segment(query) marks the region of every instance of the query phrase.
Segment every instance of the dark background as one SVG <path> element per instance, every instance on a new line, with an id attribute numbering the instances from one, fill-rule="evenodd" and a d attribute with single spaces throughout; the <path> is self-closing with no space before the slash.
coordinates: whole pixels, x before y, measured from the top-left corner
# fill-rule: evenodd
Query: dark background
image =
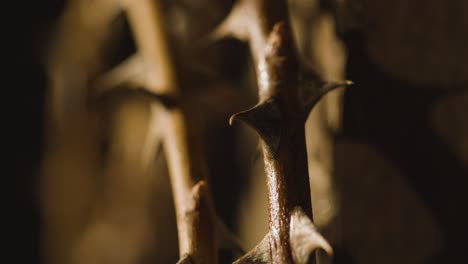
<path id="1" fill-rule="evenodd" d="M 3 17 L 10 20 L 2 25 L 6 28 L 2 37 L 4 46 L 3 51 L 2 69 L 7 69 L 4 73 L 5 86 L 4 103 L 4 114 L 6 118 L 2 126 L 6 135 L 2 137 L 2 147 L 7 157 L 4 167 L 3 175 L 7 180 L 4 186 L 9 210 L 5 214 L 8 223 L 5 227 L 8 235 L 5 241 L 7 255 L 12 254 L 15 263 L 39 263 L 39 239 L 40 233 L 37 185 L 39 164 L 41 155 L 43 128 L 43 110 L 46 85 L 46 78 L 41 59 L 42 40 L 47 30 L 59 15 L 64 3 L 52 0 L 54 1 L 12 1 L 2 8 Z"/>

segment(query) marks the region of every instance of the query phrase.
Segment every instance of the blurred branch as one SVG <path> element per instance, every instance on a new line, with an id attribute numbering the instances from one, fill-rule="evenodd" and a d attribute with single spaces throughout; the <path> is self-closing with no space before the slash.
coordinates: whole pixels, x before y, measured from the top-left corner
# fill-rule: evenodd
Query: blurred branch
<path id="1" fill-rule="evenodd" d="M 184 94 L 179 88 L 180 80 L 176 77 L 174 61 L 168 45 L 169 41 L 166 34 L 160 6 L 158 1 L 146 0 L 127 2 L 126 10 L 135 38 L 138 50 L 148 70 L 147 75 L 156 75 L 160 77 L 158 85 L 147 83 L 145 87 L 149 92 L 175 98 L 176 106 L 169 108 L 161 108 L 159 115 L 159 126 L 164 129 L 162 141 L 168 164 L 175 203 L 178 231 L 180 263 L 217 263 L 218 237 L 217 227 L 219 223 L 213 208 L 213 204 L 206 178 L 206 170 L 201 149 L 200 141 L 194 120 L 188 118 Z"/>
<path id="2" fill-rule="evenodd" d="M 147 165 L 157 148 L 162 142 L 169 169 L 175 204 L 178 230 L 180 259 L 184 263 L 217 263 L 217 252 L 220 247 L 228 247 L 239 252 L 238 245 L 215 214 L 210 191 L 207 184 L 205 163 L 197 128 L 198 124 L 187 115 L 190 94 L 184 92 L 191 89 L 180 89 L 181 81 L 176 74 L 175 63 L 169 47 L 169 42 L 161 12 L 160 2 L 151 0 L 120 1 L 116 0 L 84 1 L 72 1 L 68 7 L 70 11 L 65 14 L 60 25 L 59 41 L 54 39 L 48 61 L 51 75 L 58 78 L 53 80 L 57 87 L 52 87 L 52 99 L 66 106 L 70 106 L 63 99 L 63 93 L 80 92 L 76 106 L 85 107 L 87 87 L 92 101 L 124 87 L 130 87 L 138 94 L 154 99 L 151 108 L 151 116 L 147 125 L 150 129 L 148 137 L 142 140 L 143 144 L 142 154 L 146 159 L 141 161 Z M 103 74 L 98 49 L 102 45 L 107 27 L 118 11 L 123 9 L 126 13 L 137 47 L 137 53 L 113 69 Z M 76 74 L 82 74 L 77 87 L 65 91 L 66 81 L 73 81 Z M 92 245 L 84 243 L 82 251 L 93 252 Z M 63 114 L 64 110 L 54 107 L 54 113 Z M 92 229 L 84 236 L 92 238 L 94 234 Z M 130 146 L 129 142 L 117 142 L 117 144 L 126 144 Z M 75 30 L 76 34 L 69 35 L 70 30 Z M 132 161 L 141 156 L 137 156 L 130 157 Z M 87 255 L 90 261 L 93 257 L 91 253 Z M 202 95 L 201 100 L 211 98 Z M 76 96 L 72 96 L 72 100 L 77 100 Z M 111 173 L 121 173 L 115 170 Z"/>

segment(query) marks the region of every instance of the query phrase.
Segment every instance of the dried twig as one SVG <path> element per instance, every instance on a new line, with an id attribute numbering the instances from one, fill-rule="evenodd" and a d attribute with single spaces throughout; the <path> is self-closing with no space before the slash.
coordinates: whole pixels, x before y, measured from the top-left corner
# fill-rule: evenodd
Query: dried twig
<path id="1" fill-rule="evenodd" d="M 305 141 L 304 124 L 311 109 L 325 93 L 333 89 L 350 83 L 351 82 L 325 83 L 313 72 L 304 70 L 299 61 L 289 25 L 286 1 L 242 0 L 234 7 L 231 15 L 215 32 L 215 36 L 231 35 L 249 42 L 256 67 L 259 96 L 259 103 L 252 109 L 233 115 L 229 121 L 240 120 L 248 124 L 257 131 L 261 138 L 268 186 L 269 204 L 270 231 L 259 245 L 235 263 L 307 263 L 311 260 L 315 249 L 320 248 L 331 254 L 332 249 L 328 244 L 315 230 L 313 226 Z"/>

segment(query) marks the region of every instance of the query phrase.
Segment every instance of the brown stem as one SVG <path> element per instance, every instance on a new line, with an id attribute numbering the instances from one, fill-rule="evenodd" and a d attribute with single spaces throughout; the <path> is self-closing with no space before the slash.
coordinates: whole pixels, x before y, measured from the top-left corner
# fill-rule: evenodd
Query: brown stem
<path id="1" fill-rule="evenodd" d="M 260 103 L 254 108 L 234 116 L 248 123 L 256 129 L 262 138 L 265 169 L 267 179 L 269 202 L 270 234 L 270 247 L 273 263 L 293 263 L 290 246 L 289 237 L 290 222 L 291 214 L 294 208 L 300 207 L 308 217 L 312 217 L 305 145 L 304 124 L 304 109 L 300 108 L 301 103 L 298 98 L 296 73 L 298 72 L 298 66 L 295 55 L 291 53 L 291 36 L 284 23 L 279 23 L 274 28 L 268 41 L 263 55 L 258 55 L 257 67 Z"/>
<path id="2" fill-rule="evenodd" d="M 298 241 L 303 239 L 302 234 L 306 233 L 315 234 L 311 223 L 312 213 L 306 151 L 304 125 L 310 110 L 324 93 L 341 85 L 324 85 L 315 74 L 308 84 L 300 64 L 289 25 L 286 1 L 245 0 L 240 2 L 226 22 L 221 28 L 221 32 L 233 34 L 249 41 L 251 51 L 256 65 L 257 81 L 259 92 L 259 103 L 252 109 L 234 115 L 230 120 L 238 119 L 244 121 L 256 130 L 261 137 L 262 142 L 269 202 L 269 233 L 259 246 L 238 261 L 238 263 L 263 263 L 262 261 L 272 263 L 305 263 L 314 258 L 312 254 L 315 248 L 320 247 L 331 250 L 323 239 L 309 240 L 305 250 Z M 248 31 L 238 31 L 237 27 L 248 26 Z"/>
<path id="3" fill-rule="evenodd" d="M 160 127 L 164 130 L 162 138 L 164 150 L 167 158 L 175 203 L 178 231 L 181 262 L 204 263 L 217 263 L 217 252 L 215 234 L 216 219 L 205 177 L 205 170 L 200 148 L 200 141 L 195 129 L 196 125 L 187 115 L 187 107 L 183 100 L 177 100 L 177 105 L 171 108 L 162 108 L 158 114 Z M 178 88 L 178 80 L 174 71 L 174 65 L 168 45 L 167 37 L 164 31 L 163 22 L 157 1 L 147 0 L 130 1 L 126 10 L 134 33 L 139 53 L 145 61 L 146 66 L 150 69 L 149 74 L 156 74 L 155 70 L 157 65 L 158 75 L 162 78 L 157 86 L 149 84 L 145 88 L 155 94 L 164 95 L 169 97 L 182 98 L 181 92 Z"/>

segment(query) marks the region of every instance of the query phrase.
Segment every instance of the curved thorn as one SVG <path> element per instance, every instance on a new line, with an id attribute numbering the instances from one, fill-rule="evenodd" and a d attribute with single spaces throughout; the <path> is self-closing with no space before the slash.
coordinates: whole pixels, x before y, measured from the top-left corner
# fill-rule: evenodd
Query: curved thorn
<path id="1" fill-rule="evenodd" d="M 333 249 L 321 234 L 319 234 L 309 217 L 306 215 L 300 207 L 295 207 L 291 215 L 290 230 L 290 240 L 292 255 L 294 262 L 298 264 L 307 263 L 312 253 L 319 249 L 323 250 L 329 255 L 333 255 Z"/>
<path id="2" fill-rule="evenodd" d="M 171 108 L 175 107 L 177 103 L 175 98 L 169 95 L 165 94 L 155 93 L 142 88 L 137 88 L 136 90 L 138 93 L 148 97 L 160 103 L 165 107 L 167 108 Z"/>

